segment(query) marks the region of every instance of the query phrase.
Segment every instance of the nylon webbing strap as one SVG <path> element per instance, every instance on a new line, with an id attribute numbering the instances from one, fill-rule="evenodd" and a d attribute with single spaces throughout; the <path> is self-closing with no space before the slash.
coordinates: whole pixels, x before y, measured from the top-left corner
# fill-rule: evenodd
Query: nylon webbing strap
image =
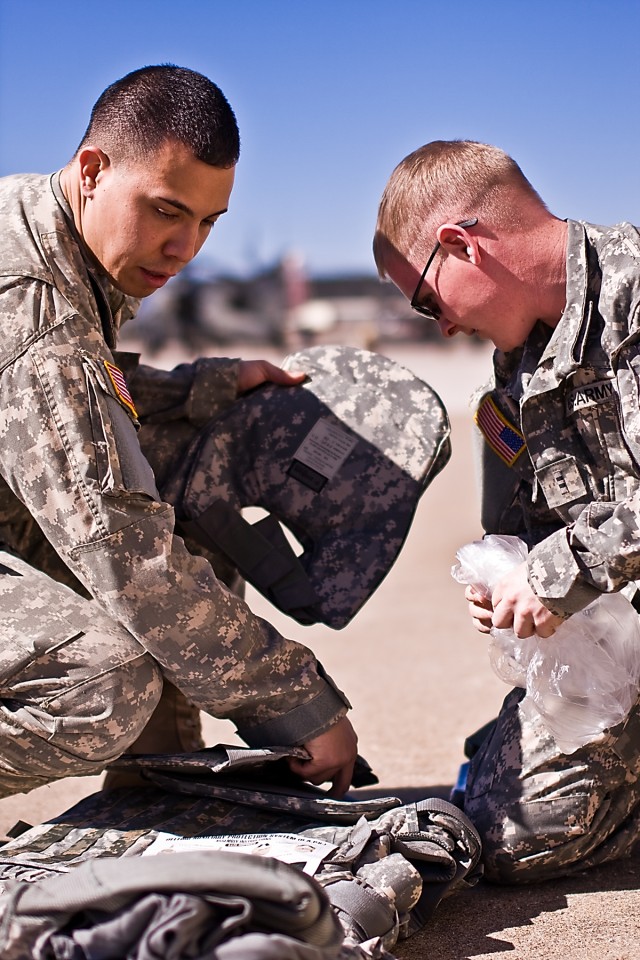
<path id="1" fill-rule="evenodd" d="M 471 821 L 460 809 L 450 802 L 435 797 L 421 800 L 415 803 L 418 813 L 423 812 L 428 813 L 443 814 L 454 820 L 469 847 L 469 853 L 473 855 L 477 852 L 472 849 L 469 841 L 470 839 L 477 844 L 477 850 L 481 850 L 482 845 L 479 833 Z"/>
<path id="2" fill-rule="evenodd" d="M 363 941 L 379 936 L 383 936 L 393 929 L 396 919 L 395 913 L 392 908 L 390 902 L 377 895 L 373 888 L 364 885 L 356 878 L 352 877 L 348 879 L 339 880 L 324 885 L 324 889 L 331 903 L 337 910 L 341 910 L 348 914 L 360 932 Z"/>
<path id="3" fill-rule="evenodd" d="M 282 556 L 286 556 L 292 563 L 289 572 L 270 586 L 270 592 L 277 600 L 276 605 L 283 610 L 296 610 L 313 605 L 318 602 L 318 598 L 312 586 L 307 574 L 294 552 L 278 520 L 271 514 L 269 514 L 251 526 L 251 530 L 260 533 Z"/>
<path id="4" fill-rule="evenodd" d="M 285 611 L 310 606 L 317 602 L 317 597 L 304 570 L 275 517 L 269 515 L 257 523 L 252 525 L 225 501 L 220 499 L 215 501 L 195 520 L 179 520 L 177 527 L 207 548 L 213 546 L 222 550 L 236 566 L 243 577 L 264 594 L 275 598 L 279 607 Z"/>

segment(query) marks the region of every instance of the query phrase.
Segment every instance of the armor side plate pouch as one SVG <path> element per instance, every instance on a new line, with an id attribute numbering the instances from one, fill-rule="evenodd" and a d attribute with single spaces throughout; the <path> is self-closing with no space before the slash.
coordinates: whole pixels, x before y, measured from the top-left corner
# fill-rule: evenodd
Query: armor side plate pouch
<path id="1" fill-rule="evenodd" d="M 301 386 L 281 387 L 269 383 L 240 398 L 231 408 L 213 420 L 190 451 L 182 471 L 162 493 L 176 508 L 177 532 L 228 555 L 243 576 L 282 611 L 304 625 L 321 622 L 337 630 L 347 624 L 382 581 L 396 559 L 408 533 L 420 496 L 450 458 L 449 421 L 438 394 L 409 370 L 383 356 L 353 347 L 314 347 L 289 356 L 283 367 L 308 374 Z M 252 525 L 241 515 L 243 507 L 262 507 L 267 516 Z M 283 528 L 293 534 L 295 547 Z"/>

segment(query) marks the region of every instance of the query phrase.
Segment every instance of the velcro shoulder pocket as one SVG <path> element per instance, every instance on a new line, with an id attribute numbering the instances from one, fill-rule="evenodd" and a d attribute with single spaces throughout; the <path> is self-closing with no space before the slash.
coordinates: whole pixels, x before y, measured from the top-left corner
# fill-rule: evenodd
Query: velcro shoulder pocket
<path id="1" fill-rule="evenodd" d="M 124 397 L 111 376 L 114 365 L 95 357 L 84 356 L 83 361 L 87 383 L 89 408 L 95 453 L 97 480 L 101 493 L 108 495 L 140 495 L 160 500 L 153 472 L 141 449 L 137 434 L 137 421 L 133 400 L 128 404 L 125 400 L 128 394 L 123 376 L 122 381 L 126 393 Z"/>

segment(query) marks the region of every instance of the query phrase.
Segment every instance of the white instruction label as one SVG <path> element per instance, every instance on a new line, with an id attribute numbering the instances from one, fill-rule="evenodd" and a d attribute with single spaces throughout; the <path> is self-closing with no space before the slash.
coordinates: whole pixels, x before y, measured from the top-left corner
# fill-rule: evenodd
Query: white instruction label
<path id="1" fill-rule="evenodd" d="M 295 866 L 309 874 L 315 873 L 323 859 L 335 850 L 336 846 L 326 841 L 294 834 L 249 834 L 184 838 L 161 832 L 151 845 L 144 851 L 144 855 L 170 854 L 176 852 L 188 852 L 214 850 L 230 850 L 256 856 L 266 856 L 275 858 Z"/>
<path id="2" fill-rule="evenodd" d="M 336 474 L 359 440 L 334 423 L 322 418 L 316 422 L 294 455 L 294 460 L 299 461 L 328 479 L 332 479 Z"/>

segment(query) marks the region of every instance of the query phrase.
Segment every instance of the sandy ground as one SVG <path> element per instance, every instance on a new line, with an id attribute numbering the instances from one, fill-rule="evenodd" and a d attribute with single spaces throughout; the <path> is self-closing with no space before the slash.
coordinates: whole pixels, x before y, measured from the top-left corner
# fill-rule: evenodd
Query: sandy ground
<path id="1" fill-rule="evenodd" d="M 252 591 L 248 598 L 256 612 L 271 619 L 280 630 L 310 645 L 353 703 L 352 719 L 360 737 L 360 750 L 380 777 L 379 795 L 446 796 L 461 761 L 463 738 L 495 715 L 507 687 L 490 672 L 485 641 L 469 623 L 461 588 L 449 575 L 457 548 L 480 535 L 467 402 L 471 390 L 485 378 L 488 350 L 459 345 L 381 348 L 430 382 L 446 403 L 452 422 L 453 459 L 424 495 L 402 554 L 376 593 L 347 628 L 335 633 L 323 627 L 303 628 L 278 613 Z M 500 888 L 485 884 L 443 902 L 424 932 L 396 948 L 398 958 L 440 960 L 488 960 L 506 952 L 516 960 L 640 960 L 640 857 L 585 873 L 576 878 L 520 889 Z M 35 823 L 57 814 L 101 785 L 99 777 L 57 783 L 34 792 L 0 801 L 0 832 L 19 819 Z M 228 742 L 234 733 L 230 724 L 205 718 L 207 743 Z M 237 351 L 245 356 L 274 356 L 272 352 L 254 348 Z M 168 365 L 173 358 L 161 355 L 153 362 Z"/>

